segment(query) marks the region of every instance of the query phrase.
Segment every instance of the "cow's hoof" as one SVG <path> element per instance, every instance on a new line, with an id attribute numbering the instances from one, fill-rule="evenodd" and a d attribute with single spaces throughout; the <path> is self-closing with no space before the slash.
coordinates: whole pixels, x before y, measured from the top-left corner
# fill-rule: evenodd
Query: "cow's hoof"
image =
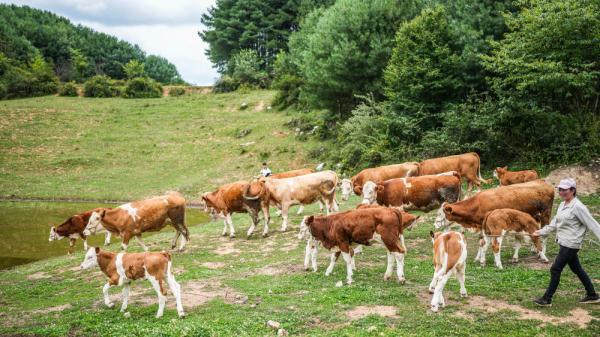
<path id="1" fill-rule="evenodd" d="M 467 292 L 463 292 L 465 293 L 460 293 L 460 297 L 463 298 L 467 298 L 468 296 Z"/>
<path id="2" fill-rule="evenodd" d="M 228 233 L 224 232 L 223 231 L 222 236 L 226 237 L 228 235 L 226 234 Z"/>
<path id="3" fill-rule="evenodd" d="M 511 261 L 513 263 L 518 263 L 519 261 L 519 259 L 517 258 L 512 258 Z"/>
<path id="4" fill-rule="evenodd" d="M 116 305 L 112 302 L 108 303 L 105 305 L 109 308 L 112 308 Z"/>
<path id="5" fill-rule="evenodd" d="M 309 267 L 304 267 L 304 269 L 307 273 L 310 269 Z"/>
<path id="6" fill-rule="evenodd" d="M 389 280 L 391 276 L 389 275 L 384 275 L 384 281 L 388 281 Z"/>
<path id="7" fill-rule="evenodd" d="M 185 316 L 185 313 L 182 312 L 178 314 L 179 316 L 179 318 L 185 318 L 186 314 Z"/>
<path id="8" fill-rule="evenodd" d="M 428 290 L 429 294 L 434 294 L 435 290 L 434 288 L 429 288 Z"/>
<path id="9" fill-rule="evenodd" d="M 432 312 L 437 313 L 439 311 L 439 307 L 437 306 L 432 306 L 431 309 Z"/>
<path id="10" fill-rule="evenodd" d="M 235 238 L 235 234 L 232 234 L 228 237 L 232 238 Z"/>
<path id="11" fill-rule="evenodd" d="M 402 285 L 404 285 L 406 281 L 403 277 L 401 280 L 400 278 L 398 282 Z"/>
<path id="12" fill-rule="evenodd" d="M 162 317 L 163 315 L 162 314 L 160 315 L 158 314 L 155 316 L 157 319 Z"/>
<path id="13" fill-rule="evenodd" d="M 262 236 L 264 238 L 268 237 L 268 233 L 263 233 Z"/>

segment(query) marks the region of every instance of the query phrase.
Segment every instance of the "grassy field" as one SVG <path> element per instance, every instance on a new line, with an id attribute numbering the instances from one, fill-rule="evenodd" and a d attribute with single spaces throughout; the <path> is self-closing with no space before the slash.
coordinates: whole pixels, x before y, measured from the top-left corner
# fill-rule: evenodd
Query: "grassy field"
<path id="1" fill-rule="evenodd" d="M 131 99 L 111 98 L 105 99 L 45 97 L 5 101 L 0 102 L 0 197 L 41 198 L 132 199 L 160 193 L 170 189 L 179 190 L 189 197 L 195 197 L 200 192 L 237 179 L 247 179 L 258 173 L 262 160 L 268 160 L 273 171 L 298 168 L 306 164 L 305 155 L 313 141 L 296 141 L 293 131 L 283 125 L 292 118 L 283 113 L 267 109 L 274 95 L 274 91 L 253 91 L 245 93 L 223 94 L 199 94 L 157 99 Z M 243 130 L 251 131 L 245 137 L 239 137 Z M 246 109 L 239 109 L 242 103 L 248 104 Z"/>
<path id="2" fill-rule="evenodd" d="M 276 320 L 293 336 L 529 336 L 600 336 L 600 305 L 580 305 L 576 302 L 585 294 L 579 280 L 566 268 L 552 308 L 538 309 L 531 300 L 541 295 L 549 280 L 549 265 L 541 263 L 525 247 L 521 251 L 522 260 L 517 265 L 510 262 L 512 239 L 506 240 L 503 251 L 504 271 L 494 268 L 490 251 L 486 268 L 472 262 L 476 248 L 476 236 L 468 233 L 469 252 L 466 281 L 469 298 L 459 298 L 457 281 L 452 277 L 446 288 L 447 307 L 436 314 L 430 312 L 427 288 L 432 276 L 431 243 L 428 234 L 433 227 L 432 214 L 406 235 L 408 251 L 405 263 L 406 284 L 382 280 L 385 269 L 385 249 L 379 245 L 368 247 L 357 258 L 353 285 L 336 288 L 336 282 L 345 280 L 345 266 L 339 261 L 332 275 L 326 278 L 324 271 L 329 260 L 325 250 L 319 252 L 319 272 L 303 271 L 304 242 L 296 238 L 300 215 L 291 216 L 291 229 L 284 233 L 277 232 L 282 219 L 274 216 L 270 237 L 242 237 L 250 223 L 248 215 L 234 215 L 238 238 L 221 237 L 222 221 L 192 227 L 187 252 L 173 253 L 175 274 L 182 287 L 186 318 L 178 320 L 171 295 L 163 319 L 154 319 L 157 308 L 156 297 L 148 281 L 138 281 L 132 288 L 128 319 L 119 312 L 121 288 L 110 289 L 117 307 L 110 309 L 103 306 L 102 287 L 106 280 L 99 270 L 81 271 L 82 250 L 70 256 L 55 257 L 0 272 L 0 335 L 87 336 L 266 336 L 277 334 L 265 325 L 268 320 Z M 274 92 L 257 91 L 244 94 L 198 95 L 153 100 L 93 99 L 48 97 L 0 102 L 0 193 L 5 196 L 60 198 L 64 197 L 124 199 L 150 195 L 169 189 L 180 189 L 189 197 L 222 183 L 248 177 L 256 171 L 263 151 L 276 170 L 308 165 L 304 155 L 313 142 L 298 142 L 284 125 L 291 117 L 279 112 L 265 112 Z M 582 263 L 600 291 L 600 258 L 598 245 L 587 241 L 579 255 Z M 145 240 L 152 250 L 167 248 L 173 233 L 164 231 Z M 600 195 L 581 198 L 600 219 Z M 553 259 L 557 252 L 557 245 L 549 240 L 548 258 Z M 242 128 L 252 128 L 251 133 L 241 139 L 235 136 Z M 354 195 L 342 208 L 353 208 L 359 200 Z M 319 212 L 314 204 L 306 209 L 305 215 Z M 120 242 L 117 238 L 107 249 L 117 251 Z M 130 244 L 130 251 L 141 251 L 136 242 Z M 238 108 L 243 101 L 249 104 L 242 112 Z M 245 148 L 238 144 L 257 142 Z"/>

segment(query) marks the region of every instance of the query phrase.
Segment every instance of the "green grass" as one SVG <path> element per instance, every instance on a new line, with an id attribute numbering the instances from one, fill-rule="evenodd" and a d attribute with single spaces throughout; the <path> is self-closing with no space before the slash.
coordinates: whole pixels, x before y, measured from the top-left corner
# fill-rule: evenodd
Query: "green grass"
<path id="1" fill-rule="evenodd" d="M 277 232 L 282 219 L 274 216 L 269 238 L 243 237 L 250 221 L 248 215 L 234 215 L 238 239 L 221 238 L 222 221 L 191 227 L 191 240 L 185 253 L 173 253 L 176 276 L 182 287 L 185 303 L 215 292 L 222 294 L 186 310 L 187 318 L 178 320 L 170 294 L 164 318 L 155 320 L 156 298 L 148 281 L 138 281 L 132 288 L 128 319 L 119 313 L 120 299 L 112 310 L 103 306 L 101 289 L 106 279 L 97 271 L 81 271 L 77 269 L 83 258 L 82 250 L 70 256 L 55 257 L 0 272 L 0 335 L 87 336 L 254 336 L 276 335 L 264 323 L 276 319 L 291 335 L 312 336 L 469 336 L 598 336 L 600 332 L 600 306 L 578 305 L 583 289 L 578 279 L 566 268 L 552 308 L 535 308 L 531 300 L 541 295 L 549 280 L 549 265 L 541 265 L 526 247 L 521 250 L 521 263 L 511 264 L 511 239 L 506 239 L 503 251 L 504 270 L 495 269 L 488 251 L 488 266 L 483 268 L 472 262 L 478 241 L 475 235 L 467 234 L 469 249 L 466 284 L 470 299 L 460 299 L 456 278 L 449 280 L 445 293 L 448 306 L 436 314 L 430 313 L 427 289 L 432 274 L 431 245 L 428 234 L 433 227 L 432 214 L 405 237 L 408 251 L 405 263 L 406 284 L 382 280 L 385 269 L 385 249 L 379 245 L 368 247 L 358 257 L 353 286 L 335 287 L 336 282 L 345 279 L 345 266 L 339 260 L 332 276 L 323 276 L 328 260 L 327 251 L 319 251 L 319 271 L 315 273 L 302 270 L 304 243 L 295 237 L 302 216 L 291 215 L 292 228 L 286 233 Z M 272 137 L 274 131 L 290 132 L 282 125 L 291 118 L 280 112 L 254 112 L 254 108 L 261 100 L 267 105 L 274 92 L 257 91 L 244 94 L 198 95 L 152 100 L 93 99 L 49 97 L 0 102 L 0 185 L 2 194 L 29 197 L 133 198 L 161 192 L 167 189 L 180 189 L 189 197 L 222 183 L 250 176 L 256 172 L 262 153 L 268 153 L 273 167 L 283 169 L 307 165 L 304 154 L 312 144 L 295 140 L 293 136 Z M 584 329 L 573 323 L 552 324 L 533 319 L 521 319 L 521 313 L 500 308 L 508 303 L 553 318 L 566 318 L 573 309 L 584 309 L 593 319 Z M 587 242 L 579 255 L 583 265 L 599 289 L 600 271 L 599 247 Z M 346 313 L 357 306 L 392 305 L 397 311 L 395 317 L 367 316 L 351 321 Z M 173 233 L 161 232 L 144 240 L 155 250 L 167 248 Z M 582 198 L 596 216 L 600 213 L 600 195 Z M 243 139 L 234 138 L 237 131 L 249 127 L 253 131 Z M 552 259 L 557 253 L 556 244 L 549 240 L 548 256 Z M 257 141 L 243 154 L 239 143 Z M 354 196 L 342 208 L 353 208 L 359 200 Z M 474 299 L 488 301 L 488 308 L 471 304 Z M 315 205 L 306 208 L 305 215 L 318 212 Z M 225 247 L 237 250 L 232 254 L 219 254 Z M 236 303 L 236 295 L 249 298 L 246 303 Z M 108 249 L 118 251 L 119 242 L 117 238 Z M 246 100 L 250 108 L 240 111 L 237 107 Z M 135 242 L 130 245 L 130 251 L 141 251 Z M 120 295 L 120 288 L 112 288 L 111 294 Z"/>
<path id="2" fill-rule="evenodd" d="M 43 97 L 0 102 L 0 196 L 52 198 L 59 197 L 125 199 L 139 198 L 172 189 L 179 190 L 189 197 L 235 179 L 247 179 L 258 173 L 262 160 L 268 160 L 273 171 L 299 168 L 306 165 L 306 153 L 314 141 L 296 141 L 293 131 L 283 125 L 292 118 L 283 112 L 266 111 L 275 93 L 271 91 L 251 91 L 246 93 L 218 94 L 199 94 L 157 99 L 85 98 Z M 250 129 L 251 133 L 241 138 L 236 138 L 242 129 Z M 242 102 L 248 103 L 248 108 L 240 110 Z"/>

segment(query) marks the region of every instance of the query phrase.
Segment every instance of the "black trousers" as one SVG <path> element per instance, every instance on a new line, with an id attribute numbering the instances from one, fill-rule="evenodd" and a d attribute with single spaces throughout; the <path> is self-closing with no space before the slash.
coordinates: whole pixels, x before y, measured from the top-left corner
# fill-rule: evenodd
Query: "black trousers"
<path id="1" fill-rule="evenodd" d="M 588 295 L 595 295 L 596 293 L 589 277 L 580 264 L 578 257 L 578 253 L 579 249 L 574 249 L 562 246 L 559 246 L 560 248 L 559 252 L 550 270 L 551 274 L 551 277 L 549 285 L 544 295 L 544 299 L 551 300 L 560 282 L 560 278 L 563 268 L 568 264 L 573 273 L 576 274 L 584 286 Z"/>

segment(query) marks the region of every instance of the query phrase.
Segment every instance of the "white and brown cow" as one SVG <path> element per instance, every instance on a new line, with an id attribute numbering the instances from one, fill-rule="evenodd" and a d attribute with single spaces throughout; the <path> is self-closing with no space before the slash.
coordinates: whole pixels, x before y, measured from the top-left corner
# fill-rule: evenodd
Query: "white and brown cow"
<path id="1" fill-rule="evenodd" d="M 504 235 L 508 233 L 515 234 L 515 238 L 513 262 L 517 262 L 519 252 L 523 239 L 521 234 L 530 235 L 541 228 L 540 223 L 529 214 L 518 210 L 505 208 L 503 209 L 497 209 L 487 213 L 483 223 L 482 230 L 483 240 L 483 244 L 480 260 L 481 265 L 485 266 L 486 253 L 491 240 L 494 256 L 495 266 L 502 270 L 501 253 L 501 248 Z M 531 238 L 540 259 L 544 262 L 548 262 L 545 252 L 545 241 L 538 237 L 532 237 Z"/>
<path id="2" fill-rule="evenodd" d="M 269 176 L 269 178 L 276 179 L 281 179 L 294 177 L 313 173 L 315 172 L 315 170 L 307 168 L 303 168 L 305 169 L 300 169 L 282 172 L 273 174 Z M 304 209 L 304 205 L 300 205 L 297 212 L 298 215 L 302 213 Z M 323 209 L 323 205 L 319 200 L 319 207 L 322 212 Z M 281 215 L 281 210 L 278 210 L 277 213 L 278 216 Z"/>
<path id="3" fill-rule="evenodd" d="M 404 284 L 404 255 L 406 250 L 402 242 L 403 229 L 402 222 L 402 214 L 400 210 L 394 208 L 378 207 L 357 209 L 325 216 L 307 216 L 303 222 L 307 232 L 328 250 L 335 248 L 339 249 L 347 267 L 347 284 L 354 282 L 352 278 L 354 266 L 353 259 L 354 251 L 351 244 L 370 245 L 372 240 L 383 242 L 388 251 L 387 256 L 387 267 L 383 280 L 387 280 L 391 277 L 393 270 L 393 261 L 396 260 L 398 281 Z M 315 260 L 316 258 L 318 245 L 315 244 L 311 253 Z M 327 271 L 331 273 L 331 264 Z M 335 262 L 334 253 L 331 260 Z"/>
<path id="4" fill-rule="evenodd" d="M 108 292 L 110 287 L 115 286 L 123 286 L 121 312 L 125 313 L 127 309 L 130 286 L 132 281 L 144 278 L 150 281 L 157 294 L 159 305 L 156 317 L 158 318 L 162 317 L 166 301 L 166 290 L 164 286 L 165 279 L 176 300 L 176 305 L 179 317 L 185 316 L 181 298 L 181 289 L 172 272 L 172 261 L 170 253 L 166 252 L 120 253 L 116 254 L 108 251 L 104 251 L 97 247 L 93 247 L 88 250 L 80 267 L 83 269 L 87 269 L 98 266 L 108 279 L 107 283 L 103 286 L 103 292 L 105 305 L 110 308 L 114 307 L 114 303 L 110 300 Z"/>
<path id="5" fill-rule="evenodd" d="M 487 183 L 487 181 L 481 177 L 480 168 L 480 156 L 476 153 L 472 152 L 459 155 L 455 155 L 424 160 L 418 163 L 418 175 L 433 175 L 455 170 L 461 177 L 466 179 L 468 183 L 467 191 L 471 192 L 474 183 L 479 190 L 481 182 Z"/>
<path id="6" fill-rule="evenodd" d="M 453 221 L 465 228 L 480 231 L 482 228 L 486 215 L 491 211 L 496 209 L 507 208 L 519 210 L 535 217 L 539 217 L 542 227 L 549 223 L 551 215 L 554 197 L 554 190 L 551 185 L 542 180 L 535 180 L 530 182 L 499 187 L 483 191 L 470 198 L 454 203 L 443 203 L 439 210 L 435 222 L 435 228 L 447 228 Z M 481 250 L 480 248 L 475 260 L 478 262 L 480 258 Z"/>
<path id="7" fill-rule="evenodd" d="M 295 177 L 281 179 L 261 178 L 251 182 L 244 193 L 244 198 L 251 200 L 258 198 L 264 193 L 269 195 L 268 203 L 276 206 L 282 210 L 282 224 L 281 231 L 287 230 L 288 222 L 288 215 L 290 206 L 299 204 L 306 205 L 321 201 L 325 206 L 326 212 L 337 211 L 338 207 L 335 197 L 335 193 L 338 182 L 338 177 L 336 173 L 332 171 L 323 171 Z M 254 191 L 260 191 L 258 195 Z"/>
<path id="8" fill-rule="evenodd" d="M 368 168 L 361 171 L 351 178 L 352 188 L 355 194 L 361 196 L 363 186 L 367 181 L 371 181 L 375 183 L 379 183 L 389 179 L 413 176 L 417 176 L 419 168 L 417 162 L 407 162 L 399 164 L 389 165 L 372 168 Z"/>
<path id="9" fill-rule="evenodd" d="M 63 239 L 64 238 L 69 238 L 69 248 L 68 253 L 70 254 L 77 238 L 82 238 L 84 245 L 84 250 L 88 250 L 87 237 L 84 233 L 85 229 L 90 217 L 94 211 L 98 211 L 101 210 L 97 208 L 80 214 L 76 214 L 68 218 L 68 219 L 58 226 L 52 226 L 50 231 L 49 240 L 50 242 Z M 110 242 L 111 233 L 107 231 L 104 244 L 108 245 Z"/>
<path id="10" fill-rule="evenodd" d="M 183 236 L 178 250 L 182 251 L 185 247 L 186 243 L 189 239 L 189 232 L 185 222 L 185 215 L 186 201 L 180 193 L 176 192 L 170 192 L 165 195 L 128 203 L 112 209 L 101 209 L 92 213 L 84 232 L 86 236 L 97 231 L 102 228 L 119 236 L 122 238 L 122 249 L 126 251 L 131 238 L 135 237 L 145 251 L 148 251 L 148 247 L 142 241 L 141 236 L 143 232 L 155 231 L 159 231 L 166 226 L 168 218 L 170 220 L 170 224 L 175 228 L 176 232 L 171 249 L 174 249 L 180 236 Z"/>
<path id="11" fill-rule="evenodd" d="M 353 192 L 353 185 L 351 180 L 347 178 L 345 178 L 341 180 L 340 184 L 341 200 L 345 201 L 349 200 L 350 197 Z"/>
<path id="12" fill-rule="evenodd" d="M 390 179 L 378 184 L 371 182 L 367 182 L 363 187 L 363 204 L 377 204 L 385 206 L 397 206 L 407 210 L 416 210 L 429 211 L 438 207 L 444 202 L 455 202 L 460 199 L 461 189 L 461 184 L 460 175 L 455 172 L 450 172 L 437 175 L 433 175 Z"/>
<path id="13" fill-rule="evenodd" d="M 206 210 L 214 214 L 221 214 L 224 218 L 224 226 L 222 235 L 227 236 L 227 227 L 229 224 L 229 237 L 235 238 L 235 231 L 231 215 L 234 213 L 247 213 L 251 216 L 252 223 L 247 233 L 248 238 L 251 236 L 259 222 L 259 214 L 262 209 L 264 216 L 264 227 L 263 236 L 268 235 L 269 214 L 268 207 L 268 191 L 250 189 L 249 193 L 253 193 L 254 198 L 244 198 L 244 192 L 251 187 L 247 181 L 239 181 L 224 185 L 212 192 L 207 192 L 202 195 L 202 199 Z"/>
<path id="14" fill-rule="evenodd" d="M 508 167 L 506 166 L 504 167 L 497 167 L 493 173 L 494 177 L 498 179 L 500 183 L 500 185 L 505 186 L 514 184 L 518 183 L 522 183 L 538 179 L 538 173 L 534 170 L 512 171 L 508 171 Z"/>
<path id="15" fill-rule="evenodd" d="M 429 286 L 429 292 L 433 294 L 431 302 L 431 311 L 437 312 L 440 306 L 444 307 L 445 303 L 443 295 L 444 288 L 449 278 L 455 273 L 460 285 L 460 293 L 461 297 L 467 297 L 467 292 L 465 285 L 465 274 L 467 254 L 467 243 L 463 234 L 458 232 L 451 231 L 442 233 L 438 232 L 430 232 L 433 244 L 433 252 L 434 272 L 432 280 Z"/>

